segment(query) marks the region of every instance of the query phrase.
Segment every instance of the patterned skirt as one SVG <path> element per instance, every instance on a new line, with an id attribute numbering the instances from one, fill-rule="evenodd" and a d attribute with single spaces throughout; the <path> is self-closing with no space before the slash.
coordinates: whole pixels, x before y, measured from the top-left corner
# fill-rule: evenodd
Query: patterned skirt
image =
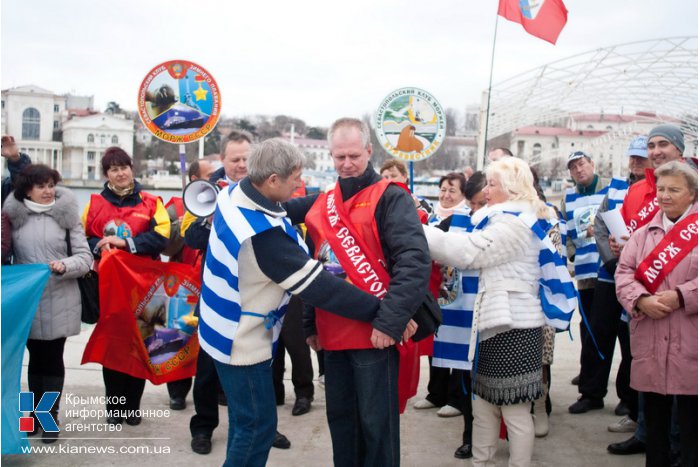
<path id="1" fill-rule="evenodd" d="M 543 346 L 543 331 L 541 327 L 531 329 L 515 329 L 499 334 L 478 344 L 478 359 L 476 363 L 476 370 L 472 383 L 472 391 L 481 398 L 494 405 L 506 405 L 517 404 L 538 399 L 542 394 L 542 368 Z"/>

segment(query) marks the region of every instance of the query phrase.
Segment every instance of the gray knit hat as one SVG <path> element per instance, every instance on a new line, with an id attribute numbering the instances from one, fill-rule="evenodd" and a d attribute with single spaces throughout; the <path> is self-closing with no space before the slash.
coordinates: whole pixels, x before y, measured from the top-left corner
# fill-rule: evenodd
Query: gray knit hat
<path id="1" fill-rule="evenodd" d="M 678 127 L 668 124 L 664 124 L 656 127 L 651 130 L 648 136 L 649 141 L 656 136 L 662 136 L 674 145 L 682 154 L 685 149 L 684 137 L 682 132 Z"/>

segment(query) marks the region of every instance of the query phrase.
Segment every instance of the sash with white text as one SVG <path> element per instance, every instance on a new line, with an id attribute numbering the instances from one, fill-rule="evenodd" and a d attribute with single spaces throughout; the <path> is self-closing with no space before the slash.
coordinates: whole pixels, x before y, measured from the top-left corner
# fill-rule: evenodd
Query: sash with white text
<path id="1" fill-rule="evenodd" d="M 679 221 L 664 237 L 661 241 L 641 263 L 635 272 L 635 278 L 641 282 L 650 293 L 654 294 L 668 274 L 677 266 L 680 261 L 698 245 L 698 214 L 694 213 Z"/>
<path id="2" fill-rule="evenodd" d="M 639 210 L 630 221 L 627 226 L 628 231 L 631 234 L 651 221 L 659 209 L 658 201 L 655 192 L 652 196 L 645 200 Z"/>
<path id="3" fill-rule="evenodd" d="M 336 184 L 335 189 L 329 192 L 326 199 L 326 216 L 322 218 L 323 229 L 334 234 L 326 236 L 326 240 L 353 284 L 360 289 L 381 299 L 386 294 L 390 279 L 388 272 L 384 269 L 378 259 L 366 254 L 369 250 L 361 236 L 357 232 L 351 222 L 343 202 L 339 184 Z"/>

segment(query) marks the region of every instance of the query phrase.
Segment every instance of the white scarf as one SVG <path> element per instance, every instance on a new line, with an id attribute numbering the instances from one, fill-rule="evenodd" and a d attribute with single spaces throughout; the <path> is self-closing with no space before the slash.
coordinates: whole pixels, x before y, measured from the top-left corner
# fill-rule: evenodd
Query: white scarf
<path id="1" fill-rule="evenodd" d="M 42 204 L 36 203 L 27 198 L 23 200 L 25 206 L 31 211 L 35 213 L 42 213 L 47 212 L 53 208 L 56 202 L 55 198 L 51 203 L 47 204 Z"/>

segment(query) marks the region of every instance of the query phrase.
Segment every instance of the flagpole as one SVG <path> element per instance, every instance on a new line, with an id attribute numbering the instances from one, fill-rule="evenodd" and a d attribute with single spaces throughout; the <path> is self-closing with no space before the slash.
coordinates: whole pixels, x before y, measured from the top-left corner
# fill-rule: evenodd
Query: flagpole
<path id="1" fill-rule="evenodd" d="M 488 149 L 487 145 L 488 139 L 488 128 L 490 113 L 490 107 L 492 84 L 493 70 L 495 54 L 495 49 L 497 33 L 498 17 L 498 12 L 497 12 L 494 30 L 491 61 L 490 69 L 489 82 L 487 96 L 486 116 L 485 119 L 483 154 L 481 154 L 477 166 L 479 170 L 483 168 L 484 162 L 486 158 Z"/>

